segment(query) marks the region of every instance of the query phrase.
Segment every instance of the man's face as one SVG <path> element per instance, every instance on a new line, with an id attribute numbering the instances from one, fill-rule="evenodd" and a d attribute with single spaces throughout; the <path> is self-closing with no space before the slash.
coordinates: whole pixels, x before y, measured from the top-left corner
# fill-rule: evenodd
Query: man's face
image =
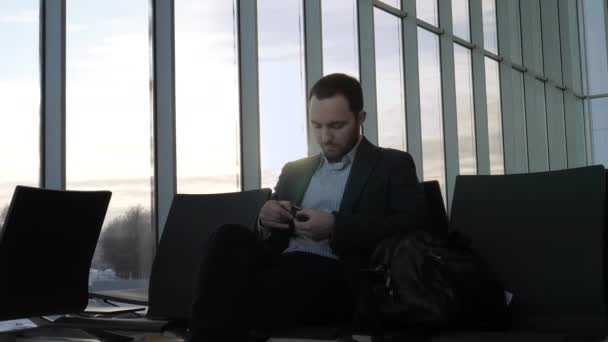
<path id="1" fill-rule="evenodd" d="M 365 119 L 365 112 L 363 111 L 356 113 L 351 112 L 347 99 L 341 95 L 337 95 L 319 101 L 314 95 L 311 99 L 309 106 L 309 120 L 317 141 L 325 156 L 331 162 L 337 162 L 354 147 L 358 140 L 360 133 L 360 128 Z"/>

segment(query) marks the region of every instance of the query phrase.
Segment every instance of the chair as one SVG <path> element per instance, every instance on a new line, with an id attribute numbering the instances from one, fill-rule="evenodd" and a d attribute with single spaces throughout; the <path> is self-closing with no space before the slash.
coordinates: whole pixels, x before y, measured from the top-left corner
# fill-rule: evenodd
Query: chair
<path id="1" fill-rule="evenodd" d="M 448 217 L 441 191 L 440 184 L 437 180 L 435 180 L 422 182 L 430 216 L 430 231 L 435 234 L 444 235 L 448 233 L 449 226 L 448 223 Z"/>
<path id="2" fill-rule="evenodd" d="M 606 256 L 606 175 L 602 165 L 567 170 L 527 174 L 495 176 L 457 176 L 450 221 L 451 226 L 468 235 L 473 241 L 472 247 L 489 265 L 508 291 L 514 295 L 511 306 L 513 327 L 517 331 L 531 330 L 539 332 L 575 334 L 605 334 L 608 326 Z"/>
<path id="3" fill-rule="evenodd" d="M 291 342 L 318 341 L 336 341 L 340 342 L 357 341 L 364 342 L 371 341 L 372 337 L 363 332 L 359 335 L 347 336 L 342 335 L 340 329 L 333 327 L 302 327 L 297 329 L 293 329 L 266 331 L 255 331 L 258 336 L 273 336 L 267 341 L 272 342 L 278 342 L 287 341 Z M 421 183 L 423 187 L 429 210 L 430 218 L 430 230 L 434 233 L 440 235 L 448 234 L 448 218 L 440 186 L 438 181 L 434 180 L 432 181 L 426 181 Z"/>
<path id="4" fill-rule="evenodd" d="M 215 229 L 223 224 L 234 223 L 253 227 L 260 209 L 270 197 L 270 188 L 232 193 L 210 194 L 179 194 L 175 195 L 152 266 L 148 292 L 148 311 L 145 319 L 107 319 L 83 317 L 71 317 L 61 323 L 65 326 L 70 326 L 114 330 L 132 330 L 155 331 L 166 329 L 168 325 L 185 328 L 190 317 L 196 282 L 196 277 L 201 264 L 208 239 Z M 121 301 L 120 296 L 115 297 L 102 294 L 105 298 Z M 137 293 L 141 296 L 142 291 L 129 290 L 130 294 Z M 140 298 L 141 303 L 145 298 Z"/>
<path id="5" fill-rule="evenodd" d="M 82 312 L 88 304 L 88 276 L 94 252 L 112 193 L 105 191 L 59 191 L 20 186 L 16 186 L 3 228 L 0 233 L 0 320 L 4 320 L 40 316 Z"/>
<path id="6" fill-rule="evenodd" d="M 224 224 L 239 224 L 254 228 L 260 209 L 269 198 L 271 193 L 270 189 L 260 189 L 241 192 L 218 194 L 196 195 L 176 195 L 153 263 L 149 291 L 149 308 L 148 315 L 155 318 L 188 320 L 191 314 L 191 310 L 199 266 L 202 262 L 208 239 L 215 229 Z"/>

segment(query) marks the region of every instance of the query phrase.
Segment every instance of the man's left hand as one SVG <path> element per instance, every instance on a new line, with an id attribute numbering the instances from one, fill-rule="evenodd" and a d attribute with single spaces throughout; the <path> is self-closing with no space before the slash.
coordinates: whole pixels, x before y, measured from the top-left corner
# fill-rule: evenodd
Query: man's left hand
<path id="1" fill-rule="evenodd" d="M 330 213 L 315 209 L 302 209 L 296 213 L 296 217 L 294 221 L 295 234 L 316 241 L 324 240 L 330 238 L 333 232 L 335 217 Z"/>

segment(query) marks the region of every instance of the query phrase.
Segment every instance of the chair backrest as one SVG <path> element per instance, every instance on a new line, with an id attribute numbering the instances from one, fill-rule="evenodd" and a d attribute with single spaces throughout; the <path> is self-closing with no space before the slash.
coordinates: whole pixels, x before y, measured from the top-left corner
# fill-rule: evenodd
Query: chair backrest
<path id="1" fill-rule="evenodd" d="M 205 253 L 207 242 L 212 233 L 220 226 L 224 224 L 239 224 L 251 227 L 255 224 L 259 211 L 263 205 L 270 197 L 271 193 L 270 189 L 262 189 L 231 193 L 211 194 L 179 194 L 175 195 L 162 235 L 153 264 L 149 285 L 149 304 L 148 317 L 178 320 L 186 320 L 190 318 L 198 272 Z"/>
<path id="2" fill-rule="evenodd" d="M 59 191 L 17 186 L 14 192 L 0 237 L 0 320 L 56 314 L 83 312 L 88 302 L 88 277 L 91 263 L 110 199 L 111 193 L 107 191 Z"/>
<path id="3" fill-rule="evenodd" d="M 422 183 L 430 214 L 431 232 L 435 234 L 444 235 L 448 233 L 448 217 L 439 183 L 436 179 L 432 181 L 426 181 Z"/>
<path id="4" fill-rule="evenodd" d="M 509 292 L 514 295 L 511 307 L 514 327 L 547 331 L 570 332 L 577 331 L 602 330 L 608 327 L 606 291 L 606 175 L 602 165 L 567 170 L 538 173 L 497 176 L 457 176 L 450 221 L 451 227 L 459 230 L 472 238 L 472 246 L 486 261 Z"/>

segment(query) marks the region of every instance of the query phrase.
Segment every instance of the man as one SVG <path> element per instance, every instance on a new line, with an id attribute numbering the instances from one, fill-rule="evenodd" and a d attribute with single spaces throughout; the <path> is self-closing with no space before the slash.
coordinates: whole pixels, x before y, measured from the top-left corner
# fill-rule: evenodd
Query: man
<path id="1" fill-rule="evenodd" d="M 250 328 L 282 328 L 305 325 L 348 325 L 352 320 L 361 272 L 378 242 L 389 236 L 426 227 L 427 209 L 423 191 L 418 181 L 412 158 L 406 152 L 376 147 L 360 134 L 365 118 L 361 86 L 357 80 L 344 74 L 333 74 L 321 78 L 313 87 L 309 95 L 309 121 L 317 142 L 322 150 L 322 154 L 288 163 L 284 166 L 272 198 L 261 208 L 257 232 L 238 226 L 222 226 L 211 240 L 207 256 L 201 270 L 197 298 L 193 306 L 192 339 L 199 341 L 245 341 Z"/>

